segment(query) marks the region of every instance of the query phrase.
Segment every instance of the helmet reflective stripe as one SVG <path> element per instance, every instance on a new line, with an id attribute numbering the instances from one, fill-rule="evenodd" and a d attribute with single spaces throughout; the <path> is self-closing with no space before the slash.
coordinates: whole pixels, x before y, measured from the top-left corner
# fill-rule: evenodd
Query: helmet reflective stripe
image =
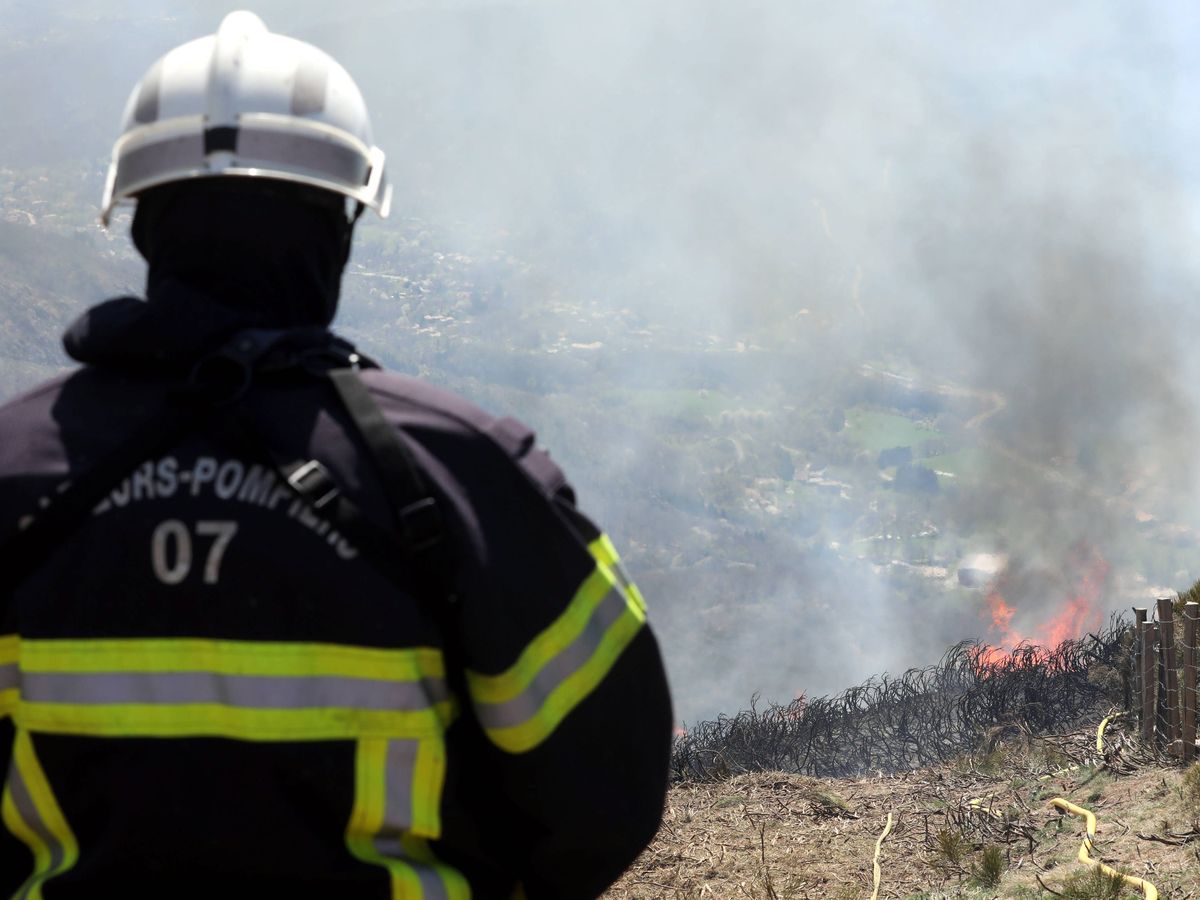
<path id="1" fill-rule="evenodd" d="M 240 12 L 227 15 L 217 34 L 186 43 L 157 60 L 133 91 L 126 106 L 122 134 L 115 145 L 102 205 L 102 223 L 107 224 L 114 206 L 151 187 L 196 178 L 218 176 L 275 178 L 337 192 L 377 211 L 384 218 L 389 212 L 391 189 L 384 176 L 384 153 L 373 144 L 365 103 L 351 77 L 335 60 L 311 45 L 269 32 L 252 13 Z"/>

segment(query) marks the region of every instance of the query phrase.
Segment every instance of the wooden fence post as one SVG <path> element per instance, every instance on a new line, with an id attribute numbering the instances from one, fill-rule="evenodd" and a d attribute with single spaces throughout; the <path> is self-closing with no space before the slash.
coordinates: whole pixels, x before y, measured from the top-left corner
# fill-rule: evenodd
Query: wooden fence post
<path id="1" fill-rule="evenodd" d="M 1143 684 L 1142 675 L 1142 655 L 1143 633 L 1147 619 L 1147 609 L 1135 607 L 1133 611 L 1135 617 L 1133 643 L 1130 653 L 1130 665 L 1132 689 L 1132 712 L 1136 715 L 1139 722 L 1141 721 Z"/>
<path id="2" fill-rule="evenodd" d="M 1160 641 L 1165 678 L 1167 731 L 1166 742 L 1168 753 L 1174 755 L 1182 755 L 1181 724 L 1179 697 L 1179 674 L 1177 666 L 1177 655 L 1174 636 L 1173 601 L 1169 598 L 1160 598 L 1158 602 Z"/>
<path id="3" fill-rule="evenodd" d="M 1143 741 L 1148 744 L 1154 740 L 1156 706 L 1155 699 L 1156 677 L 1155 626 L 1148 622 L 1143 624 L 1142 632 L 1141 663 L 1142 672 L 1141 677 L 1142 690 L 1141 695 L 1141 731 Z"/>
<path id="4" fill-rule="evenodd" d="M 1198 636 L 1200 629 L 1200 603 L 1188 602 L 1184 608 L 1183 617 L 1184 653 L 1183 722 L 1182 727 L 1183 757 L 1185 761 L 1189 761 L 1197 756 L 1196 744 L 1198 703 L 1197 688 L 1197 667 L 1200 662 L 1200 650 L 1197 646 Z"/>

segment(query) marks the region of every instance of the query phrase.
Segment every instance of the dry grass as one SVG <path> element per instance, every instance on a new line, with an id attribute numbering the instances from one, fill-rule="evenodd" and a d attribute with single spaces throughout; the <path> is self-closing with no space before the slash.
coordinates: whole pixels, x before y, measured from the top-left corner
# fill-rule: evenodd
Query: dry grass
<path id="1" fill-rule="evenodd" d="M 743 775 L 719 784 L 681 784 L 672 789 L 659 837 L 606 896 L 610 900 L 641 898 L 763 898 L 767 900 L 870 898 L 872 890 L 874 848 L 889 811 L 895 823 L 882 848 L 880 898 L 1031 898 L 1080 889 L 1083 866 L 1076 861 L 1084 824 L 1047 806 L 1048 800 L 1059 795 L 1093 810 L 1100 822 L 1096 851 L 1109 864 L 1155 883 L 1163 900 L 1200 899 L 1200 836 L 1183 793 L 1181 770 L 1143 756 L 1110 726 L 1108 760 L 1095 759 L 1094 729 L 1056 739 L 1036 739 L 934 769 L 857 779 L 821 779 L 779 774 Z M 979 875 L 998 871 L 998 883 L 989 887 Z"/>

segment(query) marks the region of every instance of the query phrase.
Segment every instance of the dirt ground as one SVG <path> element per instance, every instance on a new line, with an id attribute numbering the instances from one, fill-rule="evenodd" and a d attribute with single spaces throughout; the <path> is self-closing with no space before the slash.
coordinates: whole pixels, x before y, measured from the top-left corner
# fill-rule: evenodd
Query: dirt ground
<path id="1" fill-rule="evenodd" d="M 1181 787 L 1184 767 L 1150 755 L 1117 723 L 1105 731 L 1103 753 L 1097 752 L 1095 728 L 1067 736 L 1033 739 L 1019 735 L 942 768 L 856 779 L 821 780 L 786 774 L 747 774 L 717 784 L 681 784 L 671 790 L 662 827 L 655 841 L 605 897 L 614 900 L 641 898 L 803 898 L 843 900 L 873 896 L 875 848 L 891 814 L 893 823 L 879 851 L 879 898 L 1026 898 L 1059 896 L 1105 900 L 1143 896 L 1137 888 L 1104 887 L 1077 858 L 1085 830 L 1085 820 L 1059 812 L 1048 803 L 1058 796 L 1093 812 L 1099 823 L 1094 855 L 1122 872 L 1149 880 L 1165 900 L 1200 898 L 1200 801 Z"/>

